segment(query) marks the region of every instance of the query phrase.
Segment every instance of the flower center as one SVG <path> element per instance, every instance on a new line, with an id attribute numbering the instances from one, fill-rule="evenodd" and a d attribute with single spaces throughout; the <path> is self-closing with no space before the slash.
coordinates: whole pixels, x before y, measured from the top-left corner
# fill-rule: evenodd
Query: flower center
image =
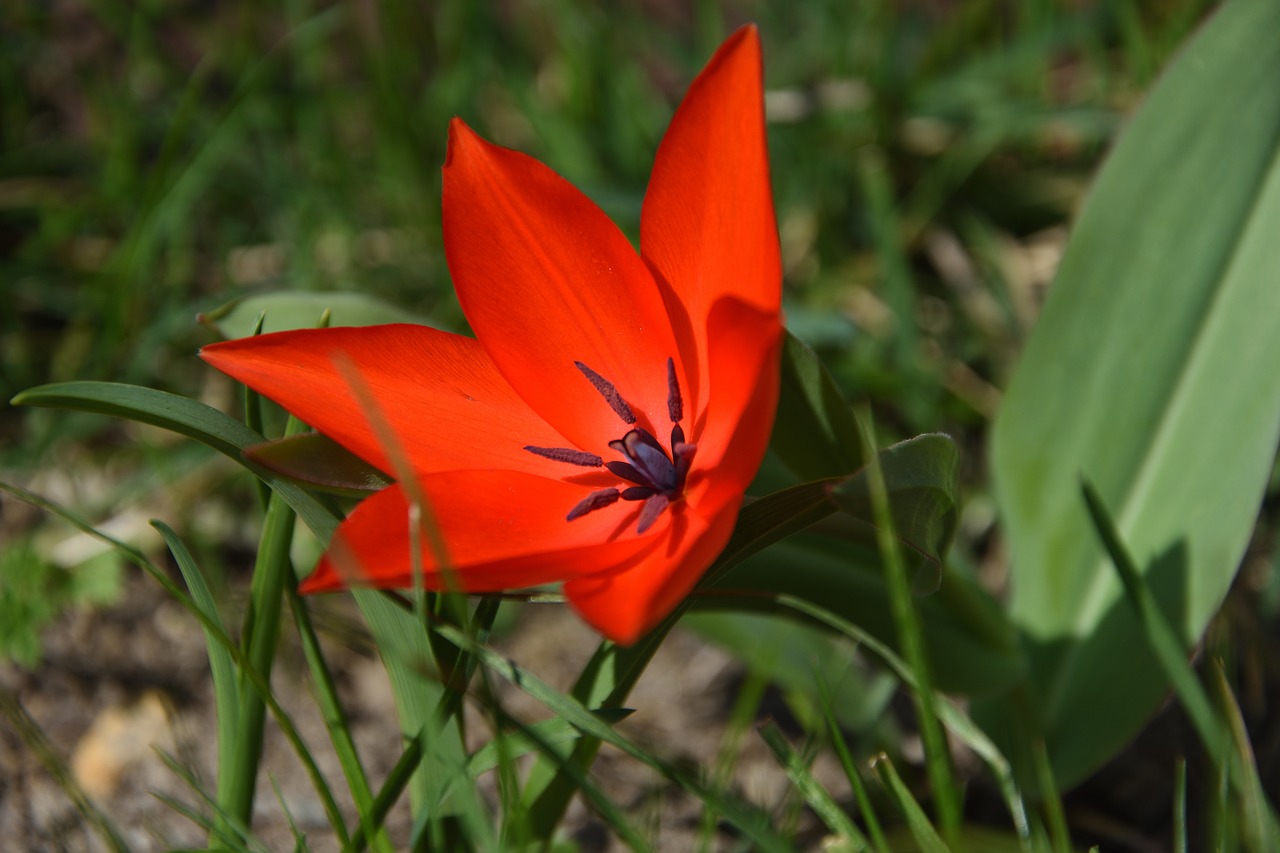
<path id="1" fill-rule="evenodd" d="M 644 533 L 671 504 L 682 497 L 686 477 L 696 452 L 696 445 L 686 441 L 682 426 L 683 404 L 673 359 L 667 358 L 668 412 L 672 425 L 669 451 L 647 430 L 635 425 L 637 420 L 629 405 L 612 383 L 581 362 L 574 363 L 626 425 L 632 428 L 621 437 L 609 442 L 609 447 L 620 453 L 626 461 L 605 461 L 598 455 L 575 449 L 525 446 L 525 450 L 551 460 L 584 467 L 603 467 L 631 485 L 624 488 L 615 487 L 594 491 L 572 508 L 565 519 L 571 521 L 621 500 L 643 502 L 636 533 Z"/>

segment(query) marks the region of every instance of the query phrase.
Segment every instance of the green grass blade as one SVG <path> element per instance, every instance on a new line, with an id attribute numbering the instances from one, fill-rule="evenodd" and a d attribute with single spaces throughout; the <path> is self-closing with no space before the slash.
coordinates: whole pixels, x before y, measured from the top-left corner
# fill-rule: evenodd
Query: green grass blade
<path id="1" fill-rule="evenodd" d="M 1054 776 L 1047 749 L 1042 742 L 1038 742 L 1031 747 L 1039 787 L 1042 810 L 1048 825 L 1049 841 L 1053 853 L 1070 853 L 1073 849 L 1065 814 Z"/>
<path id="2" fill-rule="evenodd" d="M 204 629 L 207 653 L 213 682 L 218 744 L 218 760 L 219 786 L 223 776 L 231 771 L 236 751 L 239 747 L 238 730 L 238 710 L 240 706 L 240 690 L 234 660 L 212 631 Z M 226 636 L 213 596 L 208 587 L 203 574 L 183 542 L 168 525 L 160 521 L 153 521 L 151 525 L 160 532 L 176 562 L 190 592 L 193 604 L 200 609 L 217 628 L 221 635 Z"/>
<path id="3" fill-rule="evenodd" d="M 1188 849 L 1187 814 L 1187 765 L 1185 757 L 1179 756 L 1175 765 L 1173 811 L 1173 828 L 1172 853 L 1187 853 Z"/>
<path id="4" fill-rule="evenodd" d="M 797 790 L 823 822 L 841 840 L 850 843 L 856 851 L 870 850 L 870 842 L 838 804 L 813 776 L 799 754 L 793 749 L 775 723 L 771 721 L 760 726 L 759 733 Z"/>
<path id="5" fill-rule="evenodd" d="M 290 551 L 293 536 L 295 515 L 277 494 L 269 500 L 252 577 L 249 601 L 240 644 L 250 665 L 268 685 L 276 654 L 284 587 L 295 583 Z M 229 813 L 246 823 L 251 820 L 261 753 L 266 709 L 264 698 L 250 688 L 247 676 L 242 676 L 238 722 L 236 726 L 236 748 L 230 768 L 219 768 L 219 801 Z M 345 825 L 340 823 L 336 828 L 344 841 L 346 836 Z"/>
<path id="6" fill-rule="evenodd" d="M 996 745 L 976 723 L 950 700 L 943 696 L 935 696 L 934 707 L 937 718 L 951 734 L 982 758 L 996 777 L 1023 847 L 1029 843 L 1030 827 L 1021 795 L 1010 764 Z M 881 660 L 905 683 L 918 690 L 919 686 L 914 670 L 887 645 L 857 626 L 808 601 L 788 596 L 778 596 L 778 605 L 806 615 L 859 643 Z"/>
<path id="7" fill-rule="evenodd" d="M 862 778 L 849 750 L 831 704 L 829 689 L 824 682 L 822 686 L 823 696 L 823 709 L 828 735 L 852 790 L 863 820 L 867 827 L 870 844 L 876 853 L 890 853 L 888 844 Z"/>
<path id="8" fill-rule="evenodd" d="M 1239 826 L 1246 848 L 1250 850 L 1274 850 L 1280 847 L 1280 825 L 1260 779 L 1255 757 L 1241 712 L 1219 660 L 1213 667 L 1218 704 L 1225 716 L 1232 748 L 1232 774 L 1237 780 L 1240 816 Z"/>
<path id="9" fill-rule="evenodd" d="M 520 727 L 515 730 L 498 734 L 489 742 L 470 755 L 467 761 L 468 772 L 474 778 L 499 766 L 502 761 L 509 761 L 542 750 L 573 744 L 583 736 L 582 732 L 563 719 L 555 718 Z M 591 712 L 607 724 L 612 725 L 630 716 L 635 712 L 631 709 L 597 709 Z M 525 735 L 526 730 L 530 730 L 534 736 Z M 572 750 L 565 749 L 566 754 Z"/>
<path id="10" fill-rule="evenodd" d="M 931 665 L 927 658 L 923 633 L 913 599 L 910 582 L 901 556 L 885 480 L 879 457 L 872 449 L 876 446 L 869 419 L 861 418 L 860 425 L 865 454 L 870 460 L 867 469 L 867 481 L 879 548 L 883 558 L 891 606 L 904 659 L 915 676 L 911 690 L 924 749 L 926 766 L 933 789 L 939 823 L 945 836 L 954 842 L 958 838 L 962 820 L 960 793 L 952 772 L 949 748 L 938 717 L 937 704 L 933 686 Z"/>
<path id="11" fill-rule="evenodd" d="M 1161 611 L 1124 543 L 1100 495 L 1089 481 L 1085 480 L 1080 486 L 1095 529 L 1111 559 L 1146 639 L 1184 707 L 1212 760 L 1221 762 L 1227 754 L 1228 733 L 1188 661 L 1187 650 Z"/>
<path id="12" fill-rule="evenodd" d="M 77 381 L 40 386 L 22 392 L 13 398 L 13 404 L 59 408 L 107 415 L 156 426 L 193 439 L 246 466 L 284 499 L 322 542 L 328 542 L 340 519 L 299 486 L 270 472 L 248 465 L 242 457 L 242 450 L 266 441 L 265 437 L 219 411 L 196 401 L 177 395 L 141 387 L 116 383 Z"/>
<path id="13" fill-rule="evenodd" d="M 542 740 L 539 732 L 528 726 L 519 726 L 517 730 L 521 737 L 534 744 L 541 755 L 548 756 L 552 762 L 560 765 L 562 771 L 568 775 L 584 798 L 629 850 L 646 851 L 653 848 L 628 818 L 626 814 L 604 794 L 572 760 L 571 751 L 562 749 Z"/>
<path id="14" fill-rule="evenodd" d="M 928 817 L 898 773 L 887 755 L 881 754 L 872 763 L 873 770 L 885 789 L 889 793 L 905 819 L 909 830 L 923 853 L 951 853 L 951 849 L 945 842 L 931 823 Z"/>
<path id="15" fill-rule="evenodd" d="M 465 774 L 466 757 L 460 727 L 455 719 L 442 726 L 434 721 L 434 713 L 446 691 L 442 684 L 428 675 L 433 669 L 433 654 L 423 625 L 413 612 L 383 593 L 370 590 L 353 590 L 352 594 L 372 634 L 390 680 L 402 732 L 407 742 L 406 750 L 420 749 L 409 786 L 410 800 L 414 812 L 428 811 L 435 815 L 456 809 L 478 825 L 485 823 L 478 817 L 484 812 L 478 796 Z M 453 799 L 444 807 L 452 791 Z"/>
<path id="16" fill-rule="evenodd" d="M 158 793 L 152 793 L 172 809 L 206 831 L 211 839 L 215 839 L 220 851 L 224 846 L 239 853 L 265 853 L 266 847 L 254 837 L 250 827 L 237 819 L 222 808 L 217 799 L 206 791 L 192 771 L 166 750 L 157 750 L 157 755 L 170 771 L 177 777 L 196 795 L 209 813 L 199 811 L 191 805 Z"/>
<path id="17" fill-rule="evenodd" d="M 1217 711 L 1191 666 L 1184 646 L 1166 619 L 1124 543 L 1111 516 L 1095 488 L 1087 480 L 1082 483 L 1082 492 L 1092 521 L 1120 577 L 1128 600 L 1155 656 L 1197 731 L 1211 759 L 1228 770 L 1233 788 L 1240 799 L 1246 820 L 1243 827 L 1251 842 L 1280 837 L 1276 815 L 1262 791 L 1253 754 L 1236 703 L 1218 667 L 1216 684 L 1223 713 Z"/>
<path id="18" fill-rule="evenodd" d="M 293 587 L 287 587 L 285 591 L 315 690 L 316 699 L 332 744 L 350 791 L 365 837 L 373 839 L 372 847 L 380 853 L 391 853 L 392 849 L 389 837 L 384 832 L 378 831 L 372 823 L 365 825 L 366 816 L 370 813 L 373 801 L 372 790 L 357 751 L 346 716 L 339 701 L 336 686 L 313 627 L 308 607 Z"/>

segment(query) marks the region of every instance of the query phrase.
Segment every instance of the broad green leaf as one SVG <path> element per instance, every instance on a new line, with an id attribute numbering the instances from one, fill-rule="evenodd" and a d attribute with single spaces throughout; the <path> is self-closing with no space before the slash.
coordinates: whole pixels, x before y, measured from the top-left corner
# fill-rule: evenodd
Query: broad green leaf
<path id="1" fill-rule="evenodd" d="M 855 652 L 848 642 L 838 647 L 826 626 L 813 626 L 796 621 L 795 617 L 743 612 L 712 612 L 700 609 L 684 617 L 682 626 L 727 649 L 756 673 L 786 692 L 798 717 L 805 721 L 807 710 L 816 714 L 824 687 L 828 690 L 834 712 L 842 725 L 855 732 L 867 732 L 879 721 L 897 689 L 896 680 L 883 672 L 867 673 L 852 665 Z M 795 706 L 795 699 L 802 699 L 800 708 Z"/>
<path id="2" fill-rule="evenodd" d="M 940 434 L 925 434 L 893 445 L 877 454 L 888 494 L 894 529 L 900 540 L 935 564 L 940 564 L 954 532 L 958 516 L 957 483 L 958 449 L 951 437 Z M 875 524 L 867 471 L 863 469 L 833 490 L 832 499 L 846 514 L 869 525 Z M 875 544 L 872 536 L 866 541 Z"/>
<path id="3" fill-rule="evenodd" d="M 805 480 L 814 480 L 852 473 L 864 464 L 856 425 L 850 408 L 827 370 L 807 344 L 788 331 L 783 347 L 780 398 L 770 448 L 794 474 Z"/>
<path id="4" fill-rule="evenodd" d="M 326 436 L 315 432 L 288 436 L 245 449 L 244 455 L 247 459 L 298 484 L 353 497 L 363 497 L 390 484 L 390 478 Z"/>
<path id="5" fill-rule="evenodd" d="M 254 333 L 260 317 L 263 321 L 261 331 L 265 333 L 287 330 L 313 328 L 325 313 L 329 314 L 329 326 L 365 326 L 396 323 L 430 324 L 424 319 L 366 294 L 342 292 L 281 291 L 245 297 L 198 316 L 199 321 L 209 326 L 225 339 L 247 337 Z"/>
<path id="6" fill-rule="evenodd" d="M 1121 748 L 1154 710 L 1169 684 L 1149 652 L 1077 494 L 1081 474 L 1095 484 L 1151 589 L 1185 645 L 1195 642 L 1224 597 L 1249 538 L 1280 432 L 1280 386 L 1274 379 L 1280 359 L 1280 96 L 1280 5 L 1268 0 L 1235 0 L 1219 10 L 1158 83 L 1105 165 L 1077 224 L 1058 276 L 994 425 L 993 446 L 995 485 L 1011 554 L 1011 615 L 1024 633 L 1032 664 L 1032 717 L 1043 733 L 1059 783 L 1073 784 Z M 1009 729 L 1010 705 L 982 709 L 993 733 Z"/>
<path id="7" fill-rule="evenodd" d="M 748 558 L 693 601 L 695 609 L 778 612 L 773 595 L 786 595 L 810 602 L 858 625 L 893 648 L 898 644 L 879 552 L 874 547 L 854 544 L 834 538 L 807 534 Z M 944 691 L 979 696 L 1006 690 L 1025 677 L 1025 664 L 1013 633 L 993 599 L 963 574 L 945 571 L 936 592 L 916 598 L 926 647 L 938 687 Z"/>
<path id="8" fill-rule="evenodd" d="M 991 597 L 963 575 L 939 571 L 942 555 L 955 527 L 957 451 L 953 440 L 941 435 L 923 435 L 887 448 L 878 454 L 898 538 L 916 558 L 916 566 L 929 566 L 927 589 L 937 591 L 918 600 L 926 642 L 943 689 L 977 695 L 1005 690 L 1023 676 L 1024 666 L 1014 633 Z M 768 497 L 770 507 L 779 507 L 782 495 L 819 500 L 824 487 L 833 502 L 845 510 L 846 515 L 824 520 L 805 517 L 808 534 L 765 551 L 725 561 L 708 575 L 694 606 L 749 610 L 773 610 L 771 594 L 788 594 L 811 601 L 871 630 L 887 642 L 895 643 L 888 590 L 875 537 L 866 469 L 844 480 L 805 484 Z M 739 527 L 752 530 L 748 514 L 755 504 L 744 509 Z M 734 555 L 733 542 L 725 555 Z"/>

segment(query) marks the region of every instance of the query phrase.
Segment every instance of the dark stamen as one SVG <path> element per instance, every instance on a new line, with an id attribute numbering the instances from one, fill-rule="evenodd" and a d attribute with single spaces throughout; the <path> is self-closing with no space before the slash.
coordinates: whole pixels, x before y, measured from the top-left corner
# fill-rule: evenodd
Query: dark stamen
<path id="1" fill-rule="evenodd" d="M 625 462 L 612 461 L 605 463 L 605 467 L 612 473 L 621 478 L 641 486 L 651 486 L 650 482 L 643 477 L 633 466 Z"/>
<path id="2" fill-rule="evenodd" d="M 673 503 L 681 499 L 686 479 L 697 449 L 695 444 L 687 442 L 684 430 L 680 425 L 683 415 L 683 401 L 673 357 L 667 360 L 668 411 L 671 425 L 669 451 L 646 428 L 634 427 L 621 438 L 609 442 L 609 447 L 624 456 L 626 461 L 603 461 L 598 455 L 575 449 L 526 446 L 525 450 L 548 459 L 584 467 L 604 467 L 625 483 L 618 487 L 595 491 L 575 505 L 566 519 L 572 521 L 622 500 L 643 503 L 639 515 L 636 532 L 644 535 Z M 636 425 L 637 419 L 629 405 L 612 383 L 581 362 L 575 361 L 575 365 L 603 397 L 616 414 L 628 425 Z"/>
<path id="3" fill-rule="evenodd" d="M 677 443 L 673 442 L 673 451 L 677 480 L 683 485 L 697 449 L 697 445 L 683 442 Z"/>
<path id="4" fill-rule="evenodd" d="M 622 496 L 619 490 L 614 488 L 610 488 L 593 492 L 577 504 L 569 513 L 566 520 L 572 521 L 596 510 L 612 505 Z"/>
<path id="5" fill-rule="evenodd" d="M 629 406 L 612 383 L 581 362 L 575 361 L 575 365 L 605 399 L 613 410 L 627 425 L 636 424 L 636 419 Z"/>
<path id="6" fill-rule="evenodd" d="M 670 356 L 667 362 L 668 384 L 668 404 L 670 421 L 674 424 L 678 424 L 682 418 L 683 412 L 682 399 L 676 375 L 674 361 Z"/>
<path id="7" fill-rule="evenodd" d="M 524 450 L 543 457 L 556 461 L 584 467 L 600 467 L 604 464 L 602 458 L 594 454 L 573 449 L 559 448 L 548 448 L 533 446 L 524 446 Z"/>
<path id="8" fill-rule="evenodd" d="M 646 532 L 670 504 L 670 500 L 666 494 L 658 493 L 648 498 L 642 508 L 637 527 L 637 533 L 642 534 Z"/>
<path id="9" fill-rule="evenodd" d="M 675 467 L 665 451 L 653 436 L 643 429 L 633 429 L 620 441 L 610 442 L 610 446 L 624 454 L 628 459 L 632 467 L 657 491 L 672 491 L 678 487 Z"/>

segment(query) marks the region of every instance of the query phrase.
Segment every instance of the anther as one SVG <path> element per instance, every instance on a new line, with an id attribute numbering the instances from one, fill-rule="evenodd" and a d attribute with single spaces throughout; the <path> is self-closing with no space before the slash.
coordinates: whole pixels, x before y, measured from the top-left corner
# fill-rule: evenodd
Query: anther
<path id="1" fill-rule="evenodd" d="M 572 521 L 596 510 L 604 508 L 613 504 L 621 497 L 621 493 L 616 487 L 593 492 L 572 508 L 566 517 L 566 521 Z"/>
<path id="2" fill-rule="evenodd" d="M 647 499 L 641 510 L 636 533 L 641 534 L 646 532 L 670 504 L 670 499 L 664 492 L 653 495 Z"/>
<path id="3" fill-rule="evenodd" d="M 631 425 L 636 423 L 636 418 L 628 404 L 613 384 L 580 361 L 574 361 L 575 365 L 605 399 L 613 410 L 626 424 Z"/>
<path id="4" fill-rule="evenodd" d="M 523 449 L 536 455 L 556 461 L 584 467 L 600 467 L 604 464 L 602 458 L 595 454 L 568 448 L 548 448 L 533 446 L 524 446 Z"/>
<path id="5" fill-rule="evenodd" d="M 683 404 L 675 369 L 673 358 L 669 357 L 667 361 L 668 395 L 668 406 L 670 419 L 673 424 L 677 424 L 681 421 L 683 413 Z"/>

